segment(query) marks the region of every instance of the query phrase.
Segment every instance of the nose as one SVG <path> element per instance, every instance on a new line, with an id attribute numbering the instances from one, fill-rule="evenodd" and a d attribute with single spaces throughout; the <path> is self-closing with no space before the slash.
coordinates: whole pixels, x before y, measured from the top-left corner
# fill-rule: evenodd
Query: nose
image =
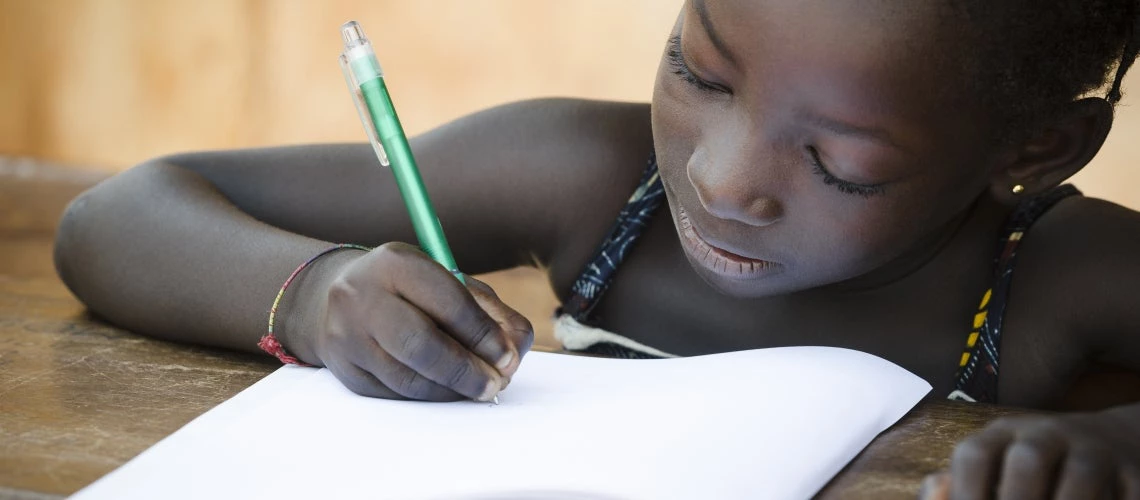
<path id="1" fill-rule="evenodd" d="M 752 226 L 761 227 L 773 224 L 782 218 L 783 210 L 781 203 L 774 197 L 762 194 L 765 183 L 760 179 L 764 172 L 760 169 L 738 168 L 714 165 L 711 161 L 702 161 L 697 158 L 704 155 L 694 155 L 687 167 L 687 174 L 702 206 L 709 214 L 722 219 L 737 221 Z"/>

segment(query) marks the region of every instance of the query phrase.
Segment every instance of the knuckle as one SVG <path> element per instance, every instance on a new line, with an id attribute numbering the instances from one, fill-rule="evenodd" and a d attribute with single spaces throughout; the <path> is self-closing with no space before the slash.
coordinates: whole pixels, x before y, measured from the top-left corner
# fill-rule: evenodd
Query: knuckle
<path id="1" fill-rule="evenodd" d="M 456 323 L 460 325 L 472 323 L 480 319 L 477 306 L 472 306 L 468 298 L 463 296 L 461 290 L 458 294 L 454 294 L 449 290 L 445 290 L 446 298 L 439 305 L 440 311 L 439 313 L 442 318 Z"/>
<path id="2" fill-rule="evenodd" d="M 1077 452 L 1071 453 L 1067 460 L 1066 467 L 1077 473 L 1086 474 L 1101 469 L 1105 464 L 1105 460 L 1099 453 L 1089 450 L 1082 450 Z"/>
<path id="3" fill-rule="evenodd" d="M 330 306 L 337 305 L 341 305 L 351 301 L 357 293 L 356 289 L 345 276 L 337 276 L 329 285 L 327 295 L 328 301 Z"/>
<path id="4" fill-rule="evenodd" d="M 528 318 L 516 310 L 502 303 L 502 309 L 499 311 L 500 319 L 509 329 L 516 330 L 533 330 L 532 325 Z"/>
<path id="5" fill-rule="evenodd" d="M 422 377 L 412 370 L 401 370 L 397 374 L 392 384 L 392 389 L 403 396 L 412 399 L 424 399 L 428 393 L 426 385 Z"/>
<path id="6" fill-rule="evenodd" d="M 534 330 L 531 322 L 524 316 L 518 313 L 515 313 L 515 317 L 511 321 L 512 328 L 525 334 L 525 335 L 533 337 L 533 332 Z"/>
<path id="7" fill-rule="evenodd" d="M 413 324 L 400 329 L 399 347 L 400 351 L 397 358 L 402 360 L 411 366 L 422 366 L 422 363 L 431 351 L 430 346 L 429 335 L 422 326 Z"/>
<path id="8" fill-rule="evenodd" d="M 1048 448 L 1041 443 L 1030 441 L 1019 441 L 1010 447 L 1007 453 L 1006 459 L 1013 468 L 1020 470 L 1035 470 L 1044 467 L 1048 460 Z"/>
<path id="9" fill-rule="evenodd" d="M 1136 462 L 1122 467 L 1120 473 L 1121 478 L 1125 484 L 1130 485 L 1133 490 L 1132 493 L 1138 498 L 1140 498 L 1140 462 Z"/>
<path id="10" fill-rule="evenodd" d="M 375 257 L 376 262 L 380 269 L 389 272 L 400 269 L 400 263 L 414 253 L 410 251 L 407 244 L 400 242 L 388 242 L 377 247 L 371 252 Z"/>
<path id="11" fill-rule="evenodd" d="M 952 462 L 956 464 L 968 465 L 987 460 L 991 457 L 991 451 L 979 438 L 973 437 L 960 442 L 954 449 L 952 453 Z"/>
<path id="12" fill-rule="evenodd" d="M 496 334 L 499 330 L 498 325 L 491 321 L 484 319 L 477 322 L 470 338 L 471 346 L 475 348 L 483 346 L 485 342 L 493 342 L 498 338 Z"/>
<path id="13" fill-rule="evenodd" d="M 455 389 L 459 392 L 463 392 L 461 388 L 466 385 L 473 385 L 470 381 L 476 373 L 471 364 L 460 362 L 451 365 L 445 370 L 442 379 L 444 385 L 450 388 Z"/>
<path id="14" fill-rule="evenodd" d="M 465 280 L 469 287 L 474 292 L 493 299 L 499 299 L 499 297 L 492 287 L 485 283 L 475 278 L 465 274 Z"/>
<path id="15" fill-rule="evenodd" d="M 407 250 L 407 245 L 401 242 L 386 242 L 377 247 L 372 251 L 380 257 L 387 256 L 396 256 Z"/>
<path id="16" fill-rule="evenodd" d="M 1021 426 L 1024 422 L 1023 419 L 1012 416 L 1002 416 L 992 421 L 987 427 L 991 429 L 1009 429 Z"/>
<path id="17" fill-rule="evenodd" d="M 1064 434 L 1070 429 L 1067 423 L 1057 418 L 1040 418 L 1029 422 L 1026 426 L 1029 431 L 1039 435 L 1048 435 L 1048 436 Z"/>
<path id="18" fill-rule="evenodd" d="M 439 343 L 434 341 L 425 334 L 408 333 L 404 338 L 401 345 L 403 351 L 399 357 L 410 369 L 420 373 L 434 373 L 438 366 L 443 362 L 446 348 Z"/>
<path id="19" fill-rule="evenodd" d="M 338 328 L 324 330 L 324 335 L 321 336 L 320 341 L 324 345 L 329 348 L 339 350 L 350 344 L 350 337 L 345 331 Z"/>
<path id="20" fill-rule="evenodd" d="M 534 330 L 529 321 L 525 319 L 512 329 L 511 337 L 516 347 L 520 352 L 529 351 L 533 344 L 535 336 Z"/>

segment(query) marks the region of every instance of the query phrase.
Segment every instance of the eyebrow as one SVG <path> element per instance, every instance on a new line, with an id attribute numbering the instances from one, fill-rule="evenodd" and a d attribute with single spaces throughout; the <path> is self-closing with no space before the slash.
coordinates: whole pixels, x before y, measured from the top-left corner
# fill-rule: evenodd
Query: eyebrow
<path id="1" fill-rule="evenodd" d="M 876 127 L 868 127 L 857 125 L 814 113 L 805 112 L 800 115 L 810 124 L 827 131 L 840 135 L 856 137 L 865 139 L 906 152 L 909 151 L 902 146 L 884 129 Z"/>
<path id="2" fill-rule="evenodd" d="M 735 64 L 737 60 L 712 25 L 705 0 L 692 0 L 692 4 L 697 13 L 700 22 L 714 47 L 727 60 Z"/>

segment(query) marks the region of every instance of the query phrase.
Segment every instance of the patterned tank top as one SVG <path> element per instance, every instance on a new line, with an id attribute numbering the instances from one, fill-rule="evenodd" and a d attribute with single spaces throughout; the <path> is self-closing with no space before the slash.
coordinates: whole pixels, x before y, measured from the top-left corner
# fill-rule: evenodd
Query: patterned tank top
<path id="1" fill-rule="evenodd" d="M 656 211 L 665 199 L 665 193 L 659 177 L 655 157 L 651 156 L 637 188 L 620 212 L 614 225 L 572 287 L 572 295 L 556 313 L 555 334 L 566 350 L 613 357 L 649 359 L 675 356 L 595 326 L 592 313 L 614 277 L 618 268 Z M 1019 243 L 1026 232 L 1037 219 L 1060 200 L 1081 193 L 1072 185 L 1062 185 L 1020 203 L 1011 214 L 998 242 L 992 284 L 983 294 L 976 312 L 969 320 L 964 347 L 959 357 L 954 387 L 947 399 L 975 402 L 996 402 L 1000 359 L 1000 350 L 1003 319 Z"/>

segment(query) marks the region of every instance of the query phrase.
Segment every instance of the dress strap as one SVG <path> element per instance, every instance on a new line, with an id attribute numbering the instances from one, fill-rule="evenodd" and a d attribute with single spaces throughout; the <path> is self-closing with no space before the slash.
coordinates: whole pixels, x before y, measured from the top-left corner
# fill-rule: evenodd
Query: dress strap
<path id="1" fill-rule="evenodd" d="M 977 312 L 972 319 L 972 327 L 959 363 L 954 390 L 949 394 L 948 399 L 975 402 L 993 403 L 997 401 L 998 380 L 1001 340 L 1004 316 L 1018 248 L 1025 233 L 1041 216 L 1058 202 L 1068 197 L 1082 194 L 1073 185 L 1062 185 L 1021 203 L 1010 216 L 999 244 L 994 266 L 994 283 L 984 294 Z"/>
<path id="2" fill-rule="evenodd" d="M 628 200 L 605 239 L 573 285 L 571 296 L 558 311 L 555 315 L 568 314 L 580 323 L 587 325 L 591 324 L 590 315 L 611 283 L 618 268 L 646 226 L 650 218 L 666 197 L 659 175 L 655 155 L 651 155 L 637 188 Z"/>

